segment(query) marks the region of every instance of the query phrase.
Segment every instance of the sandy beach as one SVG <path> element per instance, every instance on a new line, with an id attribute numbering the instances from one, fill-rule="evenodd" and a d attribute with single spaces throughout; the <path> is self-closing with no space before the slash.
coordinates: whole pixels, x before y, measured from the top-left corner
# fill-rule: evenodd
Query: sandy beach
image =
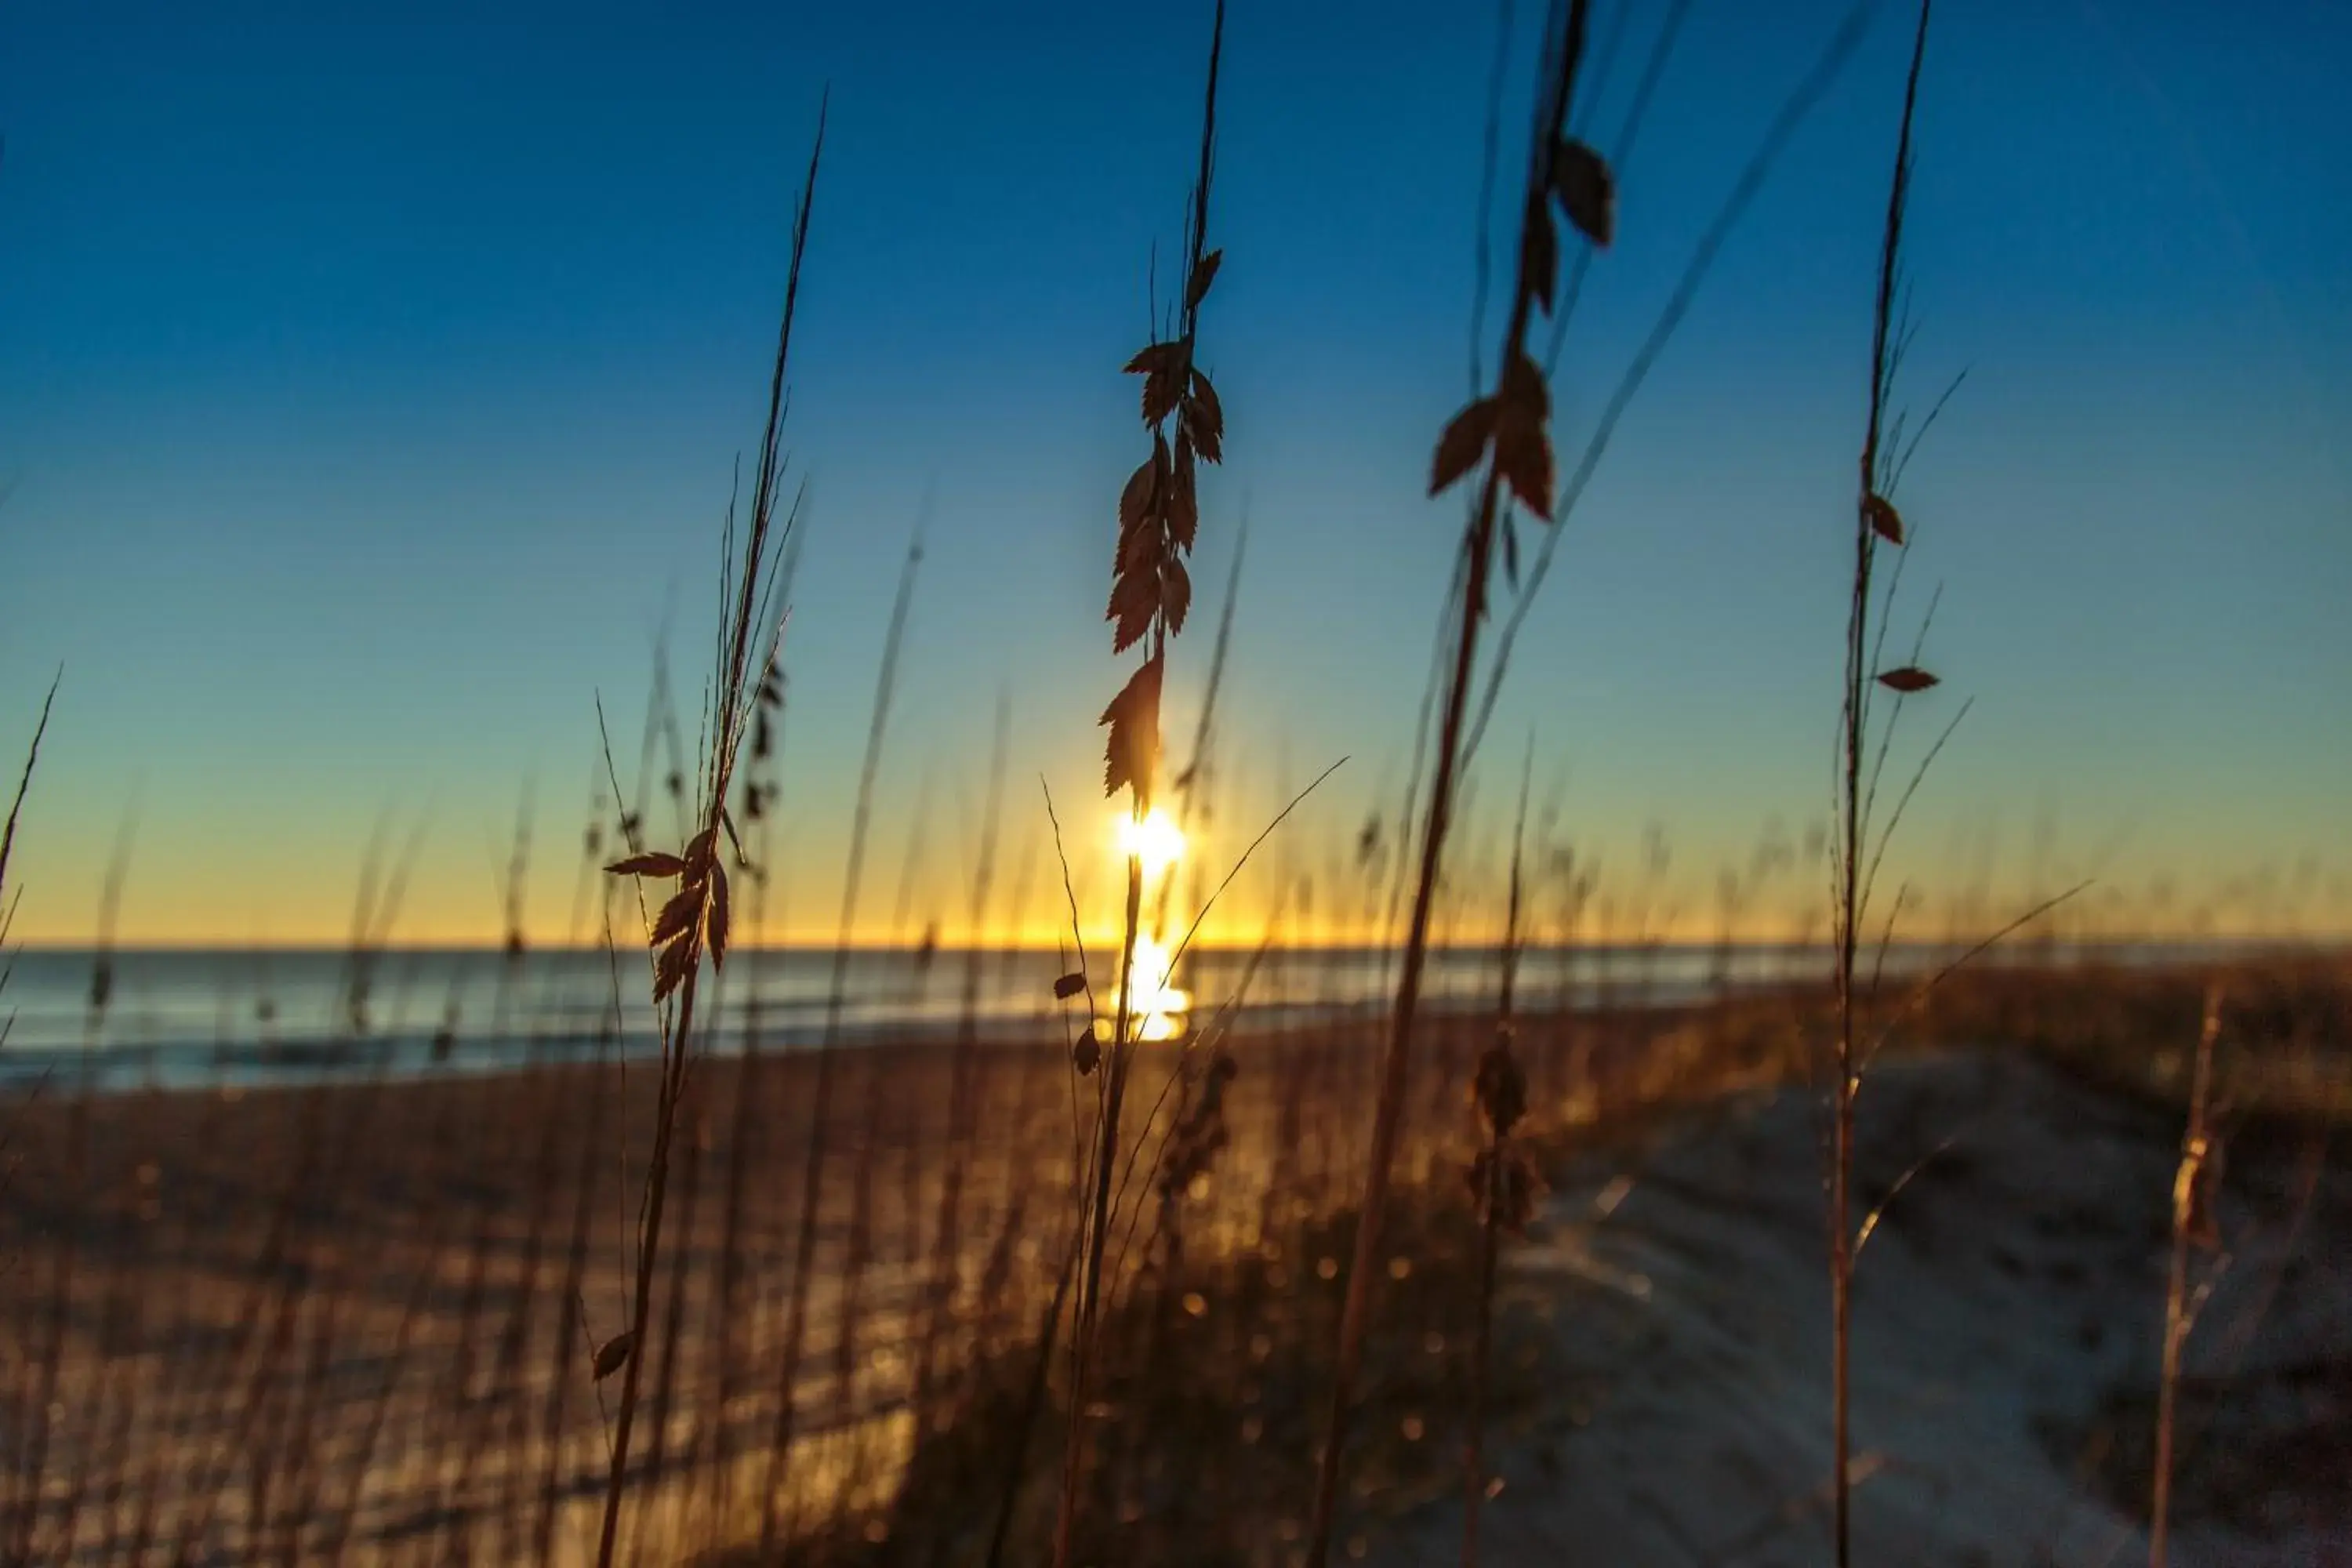
<path id="1" fill-rule="evenodd" d="M 0 1299 L 7 1323 L 6 1436 L 16 1486 L 38 1459 L 41 1531 L 100 1561 L 192 1549 L 199 1560 L 425 1560 L 461 1548 L 488 1558 L 575 1559 L 604 1480 L 594 1350 L 625 1327 L 631 1234 L 651 1141 L 656 1066 L 643 1061 L 424 1081 L 38 1098 L 12 1116 Z M 977 1046 L 964 1057 L 969 1126 L 955 1133 L 957 1047 L 928 1043 L 842 1050 L 828 1076 L 815 1053 L 708 1059 L 693 1067 L 675 1160 L 648 1373 L 662 1392 L 639 1459 L 652 1562 L 680 1540 L 725 1540 L 777 1488 L 828 1504 L 886 1483 L 918 1383 L 939 1381 L 977 1344 L 1024 1339 L 1054 1287 L 1077 1147 L 1096 1080 L 1073 1075 L 1064 1044 Z M 1229 1102 L 1230 1143 L 1186 1197 L 1188 1245 L 1208 1254 L 1256 1228 L 1265 1192 L 1318 1212 L 1338 1201 L 1360 1152 L 1361 1119 L 1319 1113 L 1334 1100 L 1370 1093 L 1360 1028 L 1332 1026 L 1225 1042 L 1244 1070 Z M 824 1092 L 827 1149 L 797 1357 L 786 1352 L 813 1107 Z M 1461 1139 L 1458 1073 L 1478 1024 L 1465 1019 L 1429 1055 L 1427 1151 Z M 1145 1047 L 1128 1123 L 1165 1135 L 1177 1099 L 1159 1093 L 1182 1053 Z M 793 1389 L 792 1466 L 768 1465 L 785 1382 Z M 1156 1145 L 1147 1141 L 1129 1209 L 1145 1214 Z M 926 1289 L 950 1253 L 956 1282 L 942 1298 Z"/>
<path id="2" fill-rule="evenodd" d="M 610 1389 L 592 1363 L 626 1325 L 634 1226 L 651 1142 L 656 1066 L 644 1060 L 415 1081 L 41 1098 L 13 1111 L 0 1243 L 9 1515 L 57 1562 L 577 1562 L 590 1554 L 604 1489 Z M 929 1481 L 899 1493 L 910 1454 L 942 1438 L 1002 1447 L 1003 1402 L 1055 1297 L 1096 1079 L 1073 1073 L 1066 1044 L 927 1043 L 698 1061 L 682 1110 L 645 1365 L 648 1408 L 631 1470 L 629 1560 L 660 1563 L 867 1521 L 835 1558 L 912 1562 Z M 1537 1384 L 1505 1389 L 1490 1562 L 1552 1562 L 1560 1541 L 1615 1541 L 1612 1562 L 1811 1561 L 1821 1440 L 1820 1177 L 1811 1098 L 1790 1084 L 1813 1001 L 1795 993 L 1722 1005 L 1517 1019 L 1552 1197 L 1505 1261 L 1503 1302 Z M 1868 1268 L 1903 1275 L 1861 1299 L 1902 1310 L 1868 1331 L 1866 1531 L 1916 1545 L 1918 1563 L 2025 1562 L 2007 1548 L 2129 1541 L 2128 1501 L 2095 1462 L 2102 1410 L 2145 1384 L 2177 1121 L 2157 1103 L 2012 1049 L 1892 1066 L 1874 1102 L 1863 1179 L 1891 1201 Z M 1207 1373 L 1156 1342 L 1198 1313 L 1210 1334 L 1192 1352 L 1242 1370 L 1315 1351 L 1339 1288 L 1332 1266 L 1372 1093 L 1368 1024 L 1331 1024 L 1223 1038 L 1236 1068 L 1213 1155 L 1165 1207 L 1153 1180 L 1213 1049 L 1140 1048 L 1114 1274 L 1144 1315 L 1136 1378 Z M 1392 1344 L 1437 1383 L 1384 1377 L 1367 1395 L 1392 1419 L 1359 1522 L 1397 1564 L 1445 1557 L 1452 1382 L 1464 1338 L 1461 1168 L 1475 1146 L 1464 1081 L 1493 1020 L 1462 1014 L 1430 1031 L 1402 1167 L 1437 1229 L 1399 1249 Z M 2279 1367 L 2339 1368 L 2347 1352 L 2341 1170 L 2294 1187 L 2305 1145 L 2278 1139 L 2238 1165 L 2260 1246 L 2214 1309 L 2244 1315 Z M 1296 1489 L 1279 1468 L 1216 1482 L 1265 1536 L 1242 1561 L 1284 1562 Z M 1311 1370 L 1278 1416 L 1265 1376 L 1231 1385 L 1253 1436 L 1312 1443 Z M 1952 1029 L 2000 1027 L 2041 982 L 1990 976 L 1945 1010 Z M 804 1289 L 794 1289 L 814 1109 L 824 1097 L 825 1150 Z M 2184 1562 L 2285 1562 L 2224 1520 Z M 2243 1290 L 2285 1268 L 2314 1306 L 2265 1319 Z M 2155 1001 L 2119 996 L 2079 1018 L 2162 1017 Z M 1705 1474 L 1706 1512 L 1694 1514 L 1659 1478 Z M 985 1512 L 1001 1484 L 970 1479 L 949 1510 Z M 2029 1502 L 2047 1525 L 2011 1528 Z"/>

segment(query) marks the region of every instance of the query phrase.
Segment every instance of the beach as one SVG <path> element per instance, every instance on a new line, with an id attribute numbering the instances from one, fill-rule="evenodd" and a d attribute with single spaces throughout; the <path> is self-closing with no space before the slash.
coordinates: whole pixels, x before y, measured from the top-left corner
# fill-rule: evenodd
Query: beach
<path id="1" fill-rule="evenodd" d="M 12 1108 L 0 1245 L 10 1518 L 54 1561 L 583 1562 L 593 1554 L 617 1355 L 643 1358 L 646 1410 L 629 1474 L 629 1561 L 765 1561 L 756 1544 L 806 1538 L 828 1560 L 916 1561 L 942 1520 L 988 1515 L 1003 1482 L 964 1466 L 946 1500 L 933 1449 L 1029 1454 L 1023 1498 L 1047 1495 L 1055 1416 L 1020 1415 L 1018 1393 L 1053 1318 L 1100 1075 L 1076 1071 L 1068 1038 L 965 1037 L 698 1058 L 679 1110 L 649 1333 L 621 1349 L 658 1084 L 657 1061 L 547 1058 L 526 1070 L 37 1096 Z M 1820 1304 L 1818 1154 L 1803 1079 L 1821 998 L 1801 989 L 1692 1005 L 1515 1016 L 1511 1038 L 1530 1080 L 1528 1148 L 1554 1190 L 1525 1239 L 1506 1245 L 1498 1344 L 1528 1360 L 1497 1390 L 1495 1562 L 1545 1561 L 1545 1531 L 1618 1531 L 1626 1562 L 1664 1561 L 1706 1532 L 1663 1529 L 1602 1475 L 1702 1463 L 1674 1445 L 1697 1436 L 1745 1481 L 1710 1483 L 1710 1531 L 1756 1531 L 1759 1561 L 1801 1560 L 1817 1391 L 1808 1392 Z M 1137 1047 L 1114 1213 L 1115 1401 L 1142 1409 L 1194 1383 L 1193 1417 L 1306 1454 L 1373 1087 L 1377 1020 L 1334 1019 Z M 1871 1330 L 1893 1387 L 2065 1376 L 2064 1415 L 2087 1432 L 2098 1400 L 2144 1372 L 2173 1119 L 2047 1043 L 1939 1068 L 1895 1064 L 1863 1170 L 1883 1190 L 1920 1153 L 2003 1173 L 1999 1203 L 1958 1196 L 1929 1172 L 1887 1218 L 1888 1268 L 1960 1208 L 1967 1247 L 1932 1252 L 1900 1300 L 1941 1320 Z M 1475 1235 L 1461 1179 L 1479 1138 L 1465 1084 L 1496 1019 L 1466 1010 L 1433 1019 L 1412 1085 L 1388 1320 L 1357 1523 L 1402 1563 L 1445 1541 Z M 2057 1017 L 2052 986 L 2078 998 L 2069 1038 L 2111 1054 L 2104 1030 L 2162 1027 L 2195 982 L 2018 974 L 1987 974 L 1936 1016 L 1962 1035 Z M 1264 1562 L 1285 1562 L 1304 1479 L 1202 1441 L 1200 1489 L 1263 1526 Z M 2128 1531 L 2114 1500 L 2055 1469 L 2054 1437 L 1976 1417 L 1969 1462 L 2021 1468 L 2027 1491 Z M 1127 1441 L 1102 1458 L 1105 1529 L 1119 1541 L 1166 1496 Z M 2081 1312 L 2111 1319 L 2105 1352 L 2083 1351 L 2044 1274 L 2098 1268 Z M 2286 1247 L 2335 1291 L 2340 1172 L 2329 1170 L 2324 1221 Z M 1972 1364 L 1936 1371 L 1954 1329 L 1992 1310 L 2016 1319 Z M 1890 1464 L 1948 1417 L 1913 1413 L 1882 1435 Z M 1745 1378 L 1762 1425 L 1730 1423 L 1708 1402 Z M 1916 1562 L 1962 1562 L 1977 1534 L 1955 1533 Z M 2087 1241 L 2047 1240 L 2046 1199 Z M 1764 1314 L 1787 1342 L 1723 1337 Z M 1208 1067 L 1234 1063 L 1204 1131 Z M 2245 1169 L 2275 1185 L 2298 1144 Z M 1768 1358 L 1746 1373 L 1721 1360 L 1736 1342 Z"/>

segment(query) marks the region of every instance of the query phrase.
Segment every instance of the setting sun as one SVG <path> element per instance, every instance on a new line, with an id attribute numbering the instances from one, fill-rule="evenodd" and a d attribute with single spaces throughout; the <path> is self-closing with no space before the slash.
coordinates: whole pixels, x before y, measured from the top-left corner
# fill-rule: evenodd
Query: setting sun
<path id="1" fill-rule="evenodd" d="M 1147 876 L 1158 877 L 1182 857 L 1185 847 L 1185 836 L 1164 810 L 1155 807 L 1139 820 L 1129 815 L 1118 818 L 1118 842 L 1121 855 L 1138 859 Z"/>

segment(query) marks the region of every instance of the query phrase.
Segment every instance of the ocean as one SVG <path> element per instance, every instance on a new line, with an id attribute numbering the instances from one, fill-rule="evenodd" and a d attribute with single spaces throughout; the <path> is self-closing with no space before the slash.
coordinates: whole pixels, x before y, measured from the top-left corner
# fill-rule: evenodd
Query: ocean
<path id="1" fill-rule="evenodd" d="M 510 1069 L 532 1061 L 651 1053 L 657 1044 L 644 955 L 574 950 L 529 952 L 511 962 L 499 950 L 150 950 L 116 952 L 104 968 L 103 1006 L 92 1005 L 100 968 L 94 952 L 52 949 L 15 953 L 0 1000 L 0 1086 L 89 1087 L 96 1091 Z M 1087 999 L 1057 1004 L 1052 988 L 1066 962 L 1055 949 L 854 949 L 845 962 L 834 1036 L 840 1044 L 954 1036 L 967 1016 L 983 1041 L 1056 1039 L 1086 1026 Z M 1830 955 L 1819 944 L 1652 944 L 1525 949 L 1518 961 L 1520 1006 L 1531 1010 L 1564 1005 L 1670 1005 L 1726 987 L 1745 988 L 1825 977 Z M 1171 1027 L 1198 1029 L 1222 1015 L 1241 1025 L 1376 1014 L 1389 1004 L 1394 956 L 1383 948 L 1327 947 L 1268 951 L 1218 949 L 1187 953 L 1162 1008 Z M 826 1035 L 835 956 L 828 947 L 740 950 L 704 992 L 700 1047 L 719 1053 L 814 1047 Z M 1428 1006 L 1451 1010 L 1494 1005 L 1498 954 L 1482 946 L 1433 952 L 1423 990 Z M 2134 963 L 2193 958 L 2216 944 L 2143 943 L 2103 951 Z M 1940 961 L 1950 950 L 1922 943 L 1893 951 L 1890 973 Z M 1088 952 L 1094 994 L 1108 1008 L 1116 951 Z"/>

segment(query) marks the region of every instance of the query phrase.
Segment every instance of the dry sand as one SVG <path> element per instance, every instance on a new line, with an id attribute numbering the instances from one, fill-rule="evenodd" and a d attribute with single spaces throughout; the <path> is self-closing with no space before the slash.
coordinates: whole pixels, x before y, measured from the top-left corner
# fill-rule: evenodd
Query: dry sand
<path id="1" fill-rule="evenodd" d="M 2143 1563 L 2149 1421 L 2164 1312 L 2170 1188 L 2180 1131 L 2178 1117 L 2096 1089 L 2033 1058 L 2008 1051 L 1890 1062 L 1866 1082 L 1857 1180 L 1865 1203 L 1895 1191 L 1857 1268 L 1853 1351 L 1856 1560 L 1871 1563 L 2091 1565 Z M 1483 1522 L 1487 1563 L 1817 1564 L 1828 1560 L 1829 1311 L 1818 1115 L 1810 1095 L 1789 1091 L 1734 1098 L 1662 1125 L 1642 1149 L 1570 1165 L 1536 1236 L 1509 1260 L 1512 1294 L 1551 1313 L 1561 1374 L 1556 1398 L 1503 1451 L 1504 1489 Z M 2352 1563 L 2352 1170 L 2326 1160 L 2325 1130 L 2245 1129 L 2235 1141 L 2218 1219 L 2224 1247 L 2198 1264 L 2215 1283 L 2189 1343 L 2176 1564 L 2317 1564 Z M 1435 1506 L 1373 1556 L 1394 1565 L 1459 1562 L 1460 1509 Z"/>

